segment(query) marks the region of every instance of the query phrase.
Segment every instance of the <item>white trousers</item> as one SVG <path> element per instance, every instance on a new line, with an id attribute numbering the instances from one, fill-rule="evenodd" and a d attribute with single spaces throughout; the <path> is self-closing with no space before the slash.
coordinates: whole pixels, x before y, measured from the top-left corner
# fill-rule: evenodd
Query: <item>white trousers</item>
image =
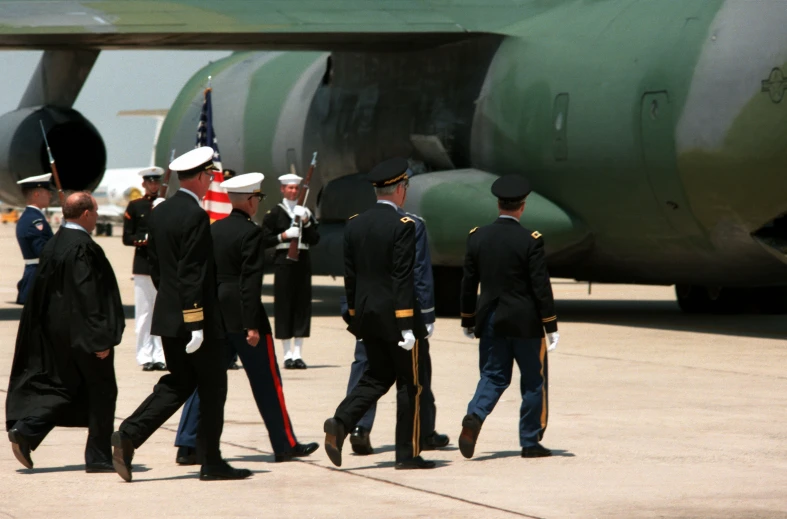
<path id="1" fill-rule="evenodd" d="M 153 307 L 157 292 L 150 276 L 134 274 L 135 294 L 135 330 L 137 338 L 137 352 L 136 359 L 139 365 L 151 362 L 165 363 L 161 337 L 150 335 Z"/>

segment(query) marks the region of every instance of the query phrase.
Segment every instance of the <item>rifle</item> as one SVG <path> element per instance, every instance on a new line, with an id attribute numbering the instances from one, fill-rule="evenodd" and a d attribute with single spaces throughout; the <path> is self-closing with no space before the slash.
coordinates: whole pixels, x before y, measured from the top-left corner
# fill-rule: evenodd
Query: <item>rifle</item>
<path id="1" fill-rule="evenodd" d="M 172 172 L 168 164 L 168 167 L 165 173 L 164 178 L 159 190 L 159 197 L 166 198 L 167 193 L 170 179 Z M 169 163 L 174 162 L 175 154 L 175 147 L 171 151 L 171 155 Z"/>
<path id="2" fill-rule="evenodd" d="M 314 152 L 310 167 L 305 177 L 302 181 L 299 188 L 299 194 L 297 200 L 297 205 L 304 206 L 309 190 L 309 186 L 316 164 L 317 152 Z M 303 223 L 300 217 L 297 217 L 297 224 L 301 231 L 298 240 L 291 240 L 287 256 L 287 259 L 293 261 L 298 261 L 299 257 L 299 247 L 301 243 L 303 227 Z"/>
<path id="3" fill-rule="evenodd" d="M 40 125 L 47 151 L 50 164 L 51 171 L 54 178 L 56 187 L 58 191 L 61 208 L 64 204 L 64 194 L 58 173 L 55 161 L 48 142 L 46 132 L 43 125 L 43 121 L 39 120 Z"/>

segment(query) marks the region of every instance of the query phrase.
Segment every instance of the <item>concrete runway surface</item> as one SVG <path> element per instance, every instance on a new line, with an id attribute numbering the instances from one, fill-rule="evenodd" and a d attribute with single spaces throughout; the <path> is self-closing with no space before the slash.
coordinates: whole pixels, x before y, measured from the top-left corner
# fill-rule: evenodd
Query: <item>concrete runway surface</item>
<path id="1" fill-rule="evenodd" d="M 590 296 L 586 284 L 554 279 L 561 338 L 557 351 L 550 355 L 549 424 L 543 443 L 557 454 L 549 459 L 521 459 L 518 441 L 518 374 L 481 432 L 474 460 L 463 459 L 456 446 L 461 420 L 478 381 L 477 344 L 464 338 L 457 319 L 438 319 L 432 343 L 438 431 L 451 435 L 450 448 L 424 454 L 440 464 L 428 472 L 393 470 L 394 398 L 392 391 L 381 400 L 372 439 L 377 454 L 367 457 L 353 456 L 347 443 L 342 469 L 332 466 L 322 446 L 322 424 L 344 396 L 354 343 L 338 314 L 338 299 L 343 291 L 340 279 L 315 278 L 312 335 L 303 348 L 307 371 L 282 371 L 287 404 L 300 442 L 319 441 L 321 449 L 302 461 L 276 464 L 243 371 L 230 371 L 222 452 L 233 465 L 253 470 L 253 478 L 237 482 L 199 482 L 197 468 L 176 466 L 173 443 L 179 412 L 136 453 L 133 483 L 125 483 L 115 474 L 85 474 L 83 463 L 85 429 L 56 429 L 33 454 L 36 470 L 24 470 L 14 458 L 9 443 L 0 449 L 0 518 L 217 517 L 368 518 L 422 517 L 635 518 L 646 517 L 787 518 L 787 319 L 783 316 L 686 316 L 678 310 L 671 287 L 594 285 Z M 128 317 L 125 335 L 114 360 L 118 379 L 117 425 L 149 394 L 159 374 L 142 372 L 136 364 L 131 271 L 132 249 L 123 246 L 117 236 L 97 238 L 115 267 Z M 21 308 L 13 304 L 23 268 L 12 224 L 0 226 L 0 389 L 4 402 Z M 265 277 L 264 299 L 272 317 L 272 277 Z"/>

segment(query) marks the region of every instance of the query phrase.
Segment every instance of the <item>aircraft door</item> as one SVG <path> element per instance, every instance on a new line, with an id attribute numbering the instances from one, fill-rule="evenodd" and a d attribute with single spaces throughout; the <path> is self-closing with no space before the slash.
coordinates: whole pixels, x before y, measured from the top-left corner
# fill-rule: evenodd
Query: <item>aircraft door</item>
<path id="1" fill-rule="evenodd" d="M 665 217 L 676 231 L 685 236 L 698 236 L 702 234 L 702 230 L 693 215 L 677 169 L 674 133 L 675 125 L 673 115 L 673 108 L 667 91 L 644 93 L 641 105 L 641 137 L 644 168 L 653 193 Z"/>

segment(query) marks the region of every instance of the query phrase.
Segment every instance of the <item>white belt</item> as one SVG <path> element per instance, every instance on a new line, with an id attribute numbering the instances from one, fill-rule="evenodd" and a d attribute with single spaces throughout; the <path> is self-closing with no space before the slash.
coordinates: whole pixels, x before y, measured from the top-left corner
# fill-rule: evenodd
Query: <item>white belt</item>
<path id="1" fill-rule="evenodd" d="M 28 259 L 24 260 L 24 264 L 27 265 L 35 265 L 39 264 L 39 258 L 34 258 L 36 259 Z"/>
<path id="2" fill-rule="evenodd" d="M 276 246 L 277 251 L 278 250 L 289 249 L 290 245 L 289 243 L 281 243 Z M 300 243 L 298 247 L 299 250 L 306 250 L 310 249 L 308 244 Z"/>

